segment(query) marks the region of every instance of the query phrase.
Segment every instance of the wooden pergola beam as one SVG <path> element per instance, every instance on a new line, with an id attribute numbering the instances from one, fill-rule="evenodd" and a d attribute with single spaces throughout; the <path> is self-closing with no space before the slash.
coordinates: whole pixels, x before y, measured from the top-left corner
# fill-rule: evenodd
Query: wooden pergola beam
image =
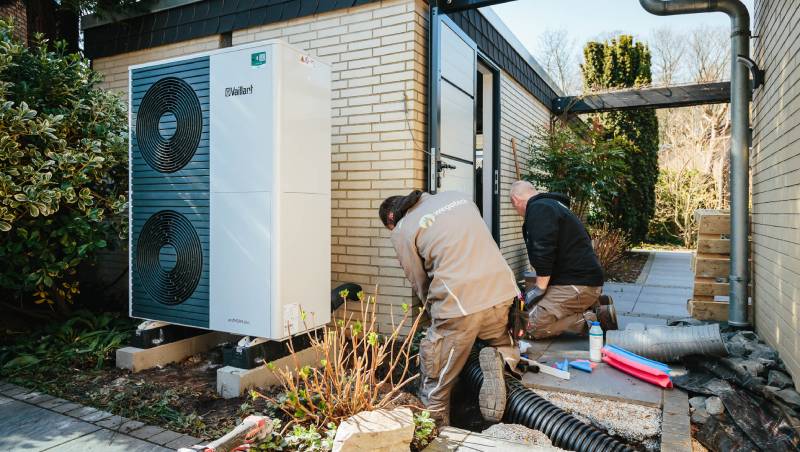
<path id="1" fill-rule="evenodd" d="M 683 107 L 708 104 L 730 103 L 730 82 L 715 82 L 689 85 L 625 90 L 582 96 L 557 97 L 553 102 L 552 109 L 555 114 L 580 114 L 648 108 L 654 109 Z"/>

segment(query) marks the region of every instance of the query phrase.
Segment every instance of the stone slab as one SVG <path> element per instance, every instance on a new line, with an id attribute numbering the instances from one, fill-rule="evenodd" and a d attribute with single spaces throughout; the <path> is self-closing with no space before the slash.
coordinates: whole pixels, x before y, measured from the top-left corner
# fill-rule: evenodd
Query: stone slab
<path id="1" fill-rule="evenodd" d="M 592 373 L 588 373 L 574 369 L 570 369 L 570 380 L 563 380 L 546 374 L 529 372 L 524 375 L 522 381 L 525 386 L 550 391 L 571 393 L 610 400 L 615 400 L 652 407 L 662 407 L 662 389 L 619 371 L 604 363 L 599 363 Z M 567 357 L 565 353 L 555 353 L 549 351 L 537 360 L 541 363 L 550 365 Z"/>
<path id="2" fill-rule="evenodd" d="M 95 421 L 96 425 L 114 430 L 123 424 L 128 421 L 128 419 L 117 415 L 113 415 L 113 416 L 106 418 L 96 422 Z"/>
<path id="3" fill-rule="evenodd" d="M 243 369 L 230 366 L 217 369 L 217 393 L 225 399 L 238 397 L 253 388 L 263 388 L 279 384 L 279 381 L 274 372 L 265 366 L 261 366 L 251 369 Z M 308 348 L 296 353 L 296 358 L 290 355 L 279 359 L 273 362 L 276 368 L 282 369 L 288 367 L 292 368 L 296 365 L 300 366 L 317 364 L 319 357 L 317 351 L 313 348 Z"/>
<path id="4" fill-rule="evenodd" d="M 146 425 L 140 428 L 129 432 L 128 434 L 137 438 L 144 439 L 148 439 L 165 431 L 163 428 L 155 426 L 150 425 Z"/>
<path id="5" fill-rule="evenodd" d="M 620 330 L 627 329 L 628 325 L 637 323 L 647 325 L 661 325 L 665 326 L 667 322 L 666 319 L 650 317 L 638 316 L 622 316 L 618 315 L 618 326 Z"/>
<path id="6" fill-rule="evenodd" d="M 184 435 L 183 434 L 167 430 L 164 431 L 153 436 L 147 439 L 149 441 L 157 444 L 164 445 L 179 438 Z"/>
<path id="7" fill-rule="evenodd" d="M 52 408 L 51 409 L 56 412 L 60 413 L 64 413 L 78 409 L 82 407 L 82 405 L 75 403 L 65 403 Z"/>
<path id="8" fill-rule="evenodd" d="M 56 407 L 70 402 L 64 399 L 58 398 L 54 398 L 50 400 L 42 403 L 39 406 L 46 409 L 53 409 Z"/>
<path id="9" fill-rule="evenodd" d="M 204 334 L 146 349 L 142 349 L 134 347 L 124 347 L 116 350 L 116 367 L 136 372 L 181 361 L 190 356 L 207 351 L 217 345 L 228 340 L 231 336 L 224 333 L 210 332 Z"/>
<path id="10" fill-rule="evenodd" d="M 656 303 L 649 303 L 638 301 L 634 308 L 633 313 L 640 314 L 646 314 L 655 317 L 690 317 L 684 301 L 684 305 L 679 305 Z"/>
<path id="11" fill-rule="evenodd" d="M 424 452 L 469 452 L 488 451 L 519 452 L 536 451 L 537 447 L 527 444 L 516 443 L 495 439 L 491 437 L 452 427 L 446 427 L 440 431 L 439 436 L 432 441 L 424 450 Z"/>
<path id="12" fill-rule="evenodd" d="M 202 442 L 202 440 L 188 435 L 182 435 L 182 436 L 164 445 L 169 449 L 174 450 L 186 447 L 191 447 L 195 445 L 200 445 Z"/>
<path id="13" fill-rule="evenodd" d="M 58 452 L 163 452 L 174 451 L 174 449 L 165 448 L 146 441 L 105 429 L 101 430 L 71 441 L 62 444 L 57 447 Z"/>
<path id="14" fill-rule="evenodd" d="M 74 418 L 50 411 L 23 402 L 13 401 L 0 405 L 0 450 L 4 451 L 21 450 L 42 450 L 50 448 L 61 450 L 60 445 L 93 432 L 101 428 Z"/>

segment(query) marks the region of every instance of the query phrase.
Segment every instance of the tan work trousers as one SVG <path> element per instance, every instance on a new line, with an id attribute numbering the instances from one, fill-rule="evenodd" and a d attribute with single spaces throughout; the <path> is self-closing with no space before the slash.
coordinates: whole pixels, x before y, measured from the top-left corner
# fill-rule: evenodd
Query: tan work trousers
<path id="1" fill-rule="evenodd" d="M 556 285 L 548 287 L 543 298 L 534 306 L 529 315 L 528 335 L 534 339 L 540 339 L 557 336 L 566 332 L 578 334 L 588 334 L 588 326 L 587 322 L 596 321 L 597 317 L 591 309 L 597 305 L 602 288 L 590 286 Z"/>
<path id="2" fill-rule="evenodd" d="M 520 354 L 508 331 L 509 310 L 514 300 L 510 301 L 479 312 L 460 317 L 444 319 L 433 319 L 425 337 L 420 344 L 420 355 L 422 379 L 420 385 L 420 399 L 433 417 L 447 425 L 449 421 L 449 411 L 450 395 L 457 378 L 467 361 L 470 352 L 476 339 L 482 339 L 500 352 L 505 362 L 512 370 L 519 363 Z"/>

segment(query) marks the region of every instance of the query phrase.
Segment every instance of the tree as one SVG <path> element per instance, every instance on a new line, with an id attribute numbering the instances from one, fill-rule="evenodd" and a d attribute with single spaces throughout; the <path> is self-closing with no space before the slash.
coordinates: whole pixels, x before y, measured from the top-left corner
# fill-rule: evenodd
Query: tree
<path id="1" fill-rule="evenodd" d="M 645 241 L 649 222 L 653 215 L 655 206 L 655 186 L 658 175 L 658 156 L 659 144 L 657 116 L 653 110 L 635 110 L 599 114 L 596 118 L 603 127 L 608 137 L 625 139 L 631 143 L 631 150 L 627 153 L 629 173 L 628 181 L 608 207 L 611 222 L 618 228 L 626 232 L 634 243 Z M 622 35 L 617 38 L 602 42 L 588 42 L 584 49 L 584 62 L 581 66 L 585 91 L 594 91 L 616 88 L 640 87 L 648 85 L 652 82 L 650 50 L 642 42 L 635 42 L 632 36 Z"/>
<path id="2" fill-rule="evenodd" d="M 681 81 L 682 78 L 684 54 L 686 50 L 686 46 L 684 38 L 676 33 L 670 28 L 665 27 L 654 30 L 649 40 L 650 46 L 652 50 L 652 56 L 654 73 L 653 77 L 657 84 L 667 86 Z"/>
<path id="3" fill-rule="evenodd" d="M 81 263 L 91 259 L 94 252 L 120 240 L 126 230 L 127 158 L 127 119 L 125 103 L 118 96 L 97 87 L 100 77 L 79 54 L 67 52 L 65 42 L 48 45 L 40 41 L 29 48 L 13 40 L 11 26 L 0 20 L 0 300 L 15 300 L 17 310 L 27 302 L 49 305 L 66 314 L 79 289 L 76 270 Z"/>
<path id="4" fill-rule="evenodd" d="M 577 73 L 578 63 L 575 53 L 575 41 L 569 37 L 568 31 L 565 29 L 553 30 L 555 29 L 547 29 L 539 36 L 539 51 L 540 61 L 543 63 L 545 71 L 550 75 L 561 90 L 568 94 L 577 93 L 580 87 L 580 81 Z"/>

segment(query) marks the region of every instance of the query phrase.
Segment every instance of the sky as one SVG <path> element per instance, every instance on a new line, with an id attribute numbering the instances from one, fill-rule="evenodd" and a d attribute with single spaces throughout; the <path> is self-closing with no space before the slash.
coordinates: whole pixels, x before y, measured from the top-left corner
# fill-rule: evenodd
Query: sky
<path id="1" fill-rule="evenodd" d="M 671 27 L 677 31 L 695 28 L 699 25 L 722 26 L 729 26 L 730 22 L 724 13 L 708 13 L 674 16 L 656 16 L 645 11 L 636 0 L 517 0 L 491 7 L 535 57 L 540 35 L 546 29 L 567 29 L 580 47 L 586 42 L 600 35 L 619 31 L 645 39 L 652 29 L 663 27 Z M 743 0 L 751 12 L 752 21 L 753 0 Z"/>

